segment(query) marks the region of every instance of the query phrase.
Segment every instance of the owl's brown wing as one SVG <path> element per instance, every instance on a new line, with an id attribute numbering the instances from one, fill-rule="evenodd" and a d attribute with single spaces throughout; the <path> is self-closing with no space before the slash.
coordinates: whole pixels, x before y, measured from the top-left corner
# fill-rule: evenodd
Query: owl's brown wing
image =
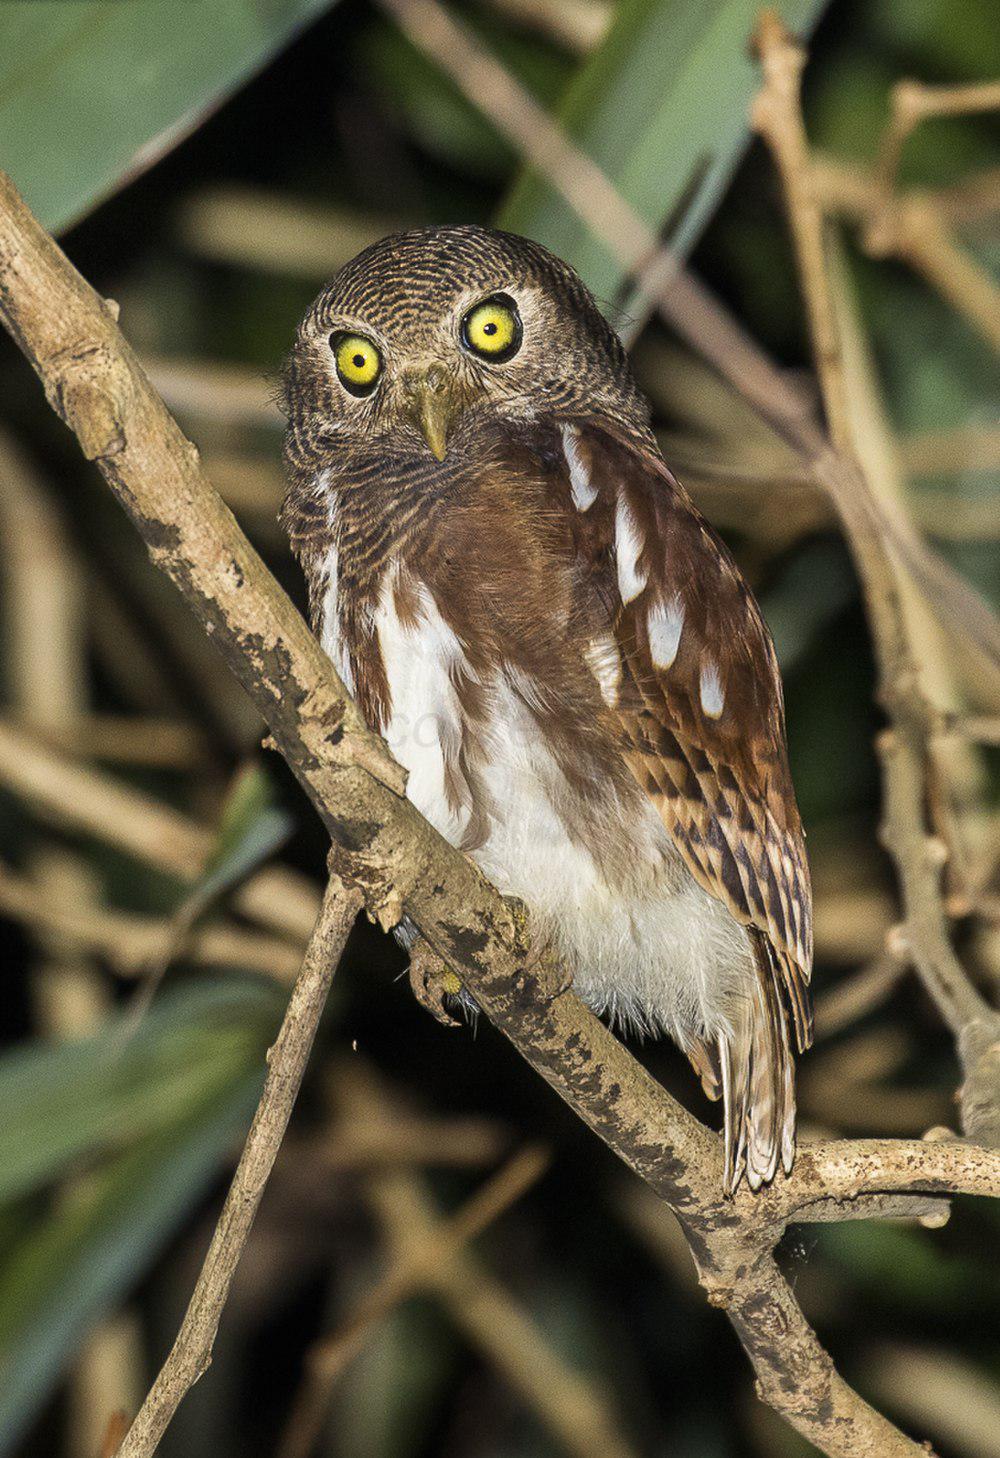
<path id="1" fill-rule="evenodd" d="M 754 599 L 726 549 L 655 452 L 582 423 L 562 431 L 568 468 L 563 485 L 582 577 L 597 585 L 614 633 L 623 673 L 614 706 L 621 732 L 624 756 L 635 778 L 653 800 L 675 844 L 698 883 L 751 930 L 758 960 L 769 965 L 789 1004 L 800 1052 L 811 1042 L 812 1026 L 808 988 L 812 957 L 811 894 L 801 825 L 787 762 L 782 690 L 773 644 Z"/>

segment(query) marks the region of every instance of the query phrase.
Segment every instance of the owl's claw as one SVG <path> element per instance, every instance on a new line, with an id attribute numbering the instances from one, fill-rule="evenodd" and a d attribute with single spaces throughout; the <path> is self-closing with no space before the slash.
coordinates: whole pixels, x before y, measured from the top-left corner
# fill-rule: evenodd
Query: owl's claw
<path id="1" fill-rule="evenodd" d="M 446 1010 L 445 999 L 456 996 L 462 990 L 460 981 L 439 955 L 424 940 L 418 940 L 411 949 L 408 973 L 411 989 L 418 1003 L 439 1022 L 446 1026 L 459 1027 L 461 1023 Z"/>
<path id="2" fill-rule="evenodd" d="M 543 994 L 547 1002 L 554 1001 L 572 988 L 573 976 L 563 963 L 557 960 L 550 938 L 532 929 L 528 952 L 524 966 L 526 972 L 538 971 Z"/>
<path id="3" fill-rule="evenodd" d="M 573 973 L 560 964 L 560 976 L 557 985 L 554 990 L 550 995 L 552 1000 L 572 990 L 574 983 Z"/>

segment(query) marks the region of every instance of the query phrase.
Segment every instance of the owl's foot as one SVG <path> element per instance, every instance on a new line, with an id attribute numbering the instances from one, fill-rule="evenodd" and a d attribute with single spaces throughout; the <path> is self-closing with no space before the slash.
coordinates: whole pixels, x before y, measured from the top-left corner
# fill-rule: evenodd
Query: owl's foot
<path id="1" fill-rule="evenodd" d="M 461 1023 L 447 1010 L 446 1000 L 459 996 L 462 992 L 462 985 L 459 979 L 443 960 L 423 939 L 418 939 L 411 948 L 408 973 L 411 989 L 418 1003 L 443 1025 L 457 1027 Z"/>
<path id="2" fill-rule="evenodd" d="M 546 945 L 544 952 L 548 953 L 551 959 L 546 970 L 546 975 L 544 981 L 544 995 L 547 1001 L 551 1002 L 573 989 L 574 980 L 572 972 L 567 969 L 563 963 L 555 960 L 550 947 Z"/>

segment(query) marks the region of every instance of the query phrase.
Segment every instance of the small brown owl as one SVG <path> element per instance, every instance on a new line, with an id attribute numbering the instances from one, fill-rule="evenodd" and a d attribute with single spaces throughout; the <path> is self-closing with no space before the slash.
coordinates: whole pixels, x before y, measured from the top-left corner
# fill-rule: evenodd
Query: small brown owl
<path id="1" fill-rule="evenodd" d="M 790 1025 L 800 1051 L 810 1043 L 811 896 L 802 832 L 787 764 L 781 686 L 772 643 L 757 606 L 729 553 L 664 464 L 622 346 L 574 271 L 532 241 L 477 226 L 429 228 L 384 239 L 348 263 L 316 300 L 300 326 L 286 372 L 288 494 L 283 518 L 307 578 L 314 629 L 367 718 L 408 772 L 408 797 L 445 837 L 472 856 L 498 889 L 527 903 L 537 934 L 558 950 L 582 999 L 625 1029 L 672 1036 L 688 1056 L 709 1095 L 724 1102 L 727 1189 L 734 1189 L 744 1170 L 753 1189 L 793 1163 L 795 1110 Z"/>

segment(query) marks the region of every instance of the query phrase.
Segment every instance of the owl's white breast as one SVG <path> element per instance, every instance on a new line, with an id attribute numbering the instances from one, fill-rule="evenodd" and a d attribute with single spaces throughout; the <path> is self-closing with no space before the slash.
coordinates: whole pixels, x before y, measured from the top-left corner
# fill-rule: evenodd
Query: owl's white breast
<path id="1" fill-rule="evenodd" d="M 415 621 L 402 622 L 396 609 L 396 567 L 387 571 L 375 615 L 375 626 L 390 691 L 391 711 L 383 732 L 395 758 L 408 770 L 408 797 L 446 839 L 461 847 L 485 801 L 485 831 L 470 853 L 497 888 L 526 902 L 539 928 L 554 940 L 574 975 L 576 989 L 592 1006 L 636 1027 L 672 1032 L 725 1025 L 747 971 L 749 951 L 746 935 L 721 904 L 701 889 L 686 870 L 652 804 L 626 827 L 609 824 L 608 834 L 627 834 L 634 851 L 634 874 L 629 884 L 610 887 L 591 852 L 572 837 L 557 808 L 567 786 L 530 712 L 528 687 L 499 670 L 489 684 L 479 684 L 488 707 L 488 721 L 474 725 L 475 773 L 472 787 L 463 773 L 470 726 L 465 722 L 456 680 L 471 673 L 462 645 L 424 586 L 417 584 Z M 330 560 L 321 641 L 339 668 L 346 663 L 337 610 L 336 561 Z"/>
<path id="2" fill-rule="evenodd" d="M 339 609 L 339 549 L 335 538 L 324 559 L 321 569 L 326 585 L 323 593 L 320 628 L 320 642 L 323 649 L 332 662 L 348 691 L 353 695 L 355 688 L 350 661 L 341 629 Z"/>
<path id="3" fill-rule="evenodd" d="M 401 623 L 395 607 L 395 572 L 387 573 L 376 614 L 376 630 L 390 691 L 391 711 L 383 733 L 395 758 L 408 772 L 408 797 L 439 832 L 453 844 L 461 844 L 471 816 L 471 802 L 466 795 L 455 805 L 454 773 L 449 777 L 453 787 L 451 798 L 446 789 L 446 765 L 456 765 L 462 745 L 462 720 L 454 679 L 464 660 L 461 645 L 426 590 L 417 586 L 418 616 L 414 625 Z"/>

